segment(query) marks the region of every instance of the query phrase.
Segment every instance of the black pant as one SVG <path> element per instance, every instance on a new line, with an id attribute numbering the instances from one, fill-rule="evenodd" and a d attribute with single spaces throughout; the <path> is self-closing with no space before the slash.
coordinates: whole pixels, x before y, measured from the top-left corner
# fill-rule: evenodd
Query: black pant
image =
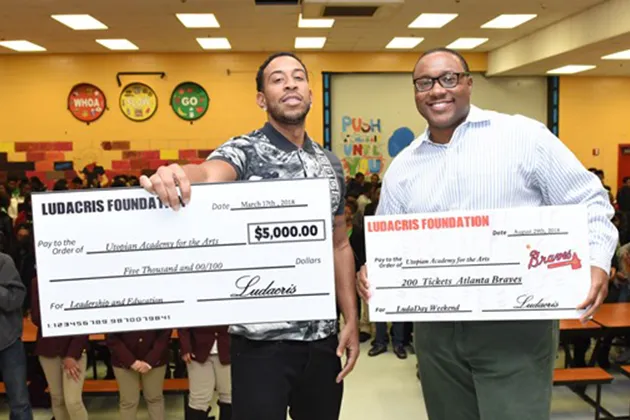
<path id="1" fill-rule="evenodd" d="M 336 354 L 338 340 L 336 336 L 313 342 L 291 341 L 253 341 L 240 336 L 232 335 L 231 348 L 231 364 L 233 420 L 286 420 L 287 407 L 293 420 L 338 420 L 339 416 L 344 385 L 336 383 L 336 378 L 341 369 L 341 361 Z"/>

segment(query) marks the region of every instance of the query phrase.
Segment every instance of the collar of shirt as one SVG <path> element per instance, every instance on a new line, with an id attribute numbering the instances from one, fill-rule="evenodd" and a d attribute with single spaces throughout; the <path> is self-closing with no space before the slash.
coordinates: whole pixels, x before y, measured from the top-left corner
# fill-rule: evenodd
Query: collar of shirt
<path id="1" fill-rule="evenodd" d="M 281 133 L 274 127 L 268 122 L 259 130 L 268 138 L 272 145 L 281 150 L 288 153 L 299 150 L 299 147 L 290 141 Z M 312 141 L 305 132 L 305 138 L 304 143 L 302 149 L 306 152 L 310 154 L 314 154 L 314 148 Z"/>
<path id="2" fill-rule="evenodd" d="M 490 121 L 491 117 L 490 113 L 471 104 L 470 109 L 468 115 L 462 124 L 458 128 L 467 126 L 467 125 L 484 122 Z M 429 129 L 428 126 L 419 138 L 414 148 L 419 148 L 422 144 L 429 143 L 433 144 L 429 137 Z M 448 147 L 449 143 L 442 146 Z"/>

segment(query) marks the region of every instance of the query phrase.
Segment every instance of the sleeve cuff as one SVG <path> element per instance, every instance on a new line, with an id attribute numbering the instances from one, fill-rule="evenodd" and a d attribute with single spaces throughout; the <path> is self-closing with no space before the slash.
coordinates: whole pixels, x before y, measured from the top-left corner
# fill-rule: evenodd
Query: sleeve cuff
<path id="1" fill-rule="evenodd" d="M 597 256 L 592 256 L 590 260 L 590 263 L 591 267 L 597 267 L 603 270 L 610 275 L 612 262 L 611 259 L 602 258 Z"/>
<path id="2" fill-rule="evenodd" d="M 207 159 L 207 161 L 218 160 L 222 161 L 229 164 L 231 166 L 232 166 L 235 171 L 237 175 L 237 179 L 241 180 L 242 178 L 242 173 L 240 168 L 231 160 L 230 159 L 220 155 L 210 155 Z"/>
<path id="3" fill-rule="evenodd" d="M 80 360 L 88 340 L 83 337 L 77 337 L 72 340 L 67 352 L 66 357 L 70 357 L 76 360 Z"/>

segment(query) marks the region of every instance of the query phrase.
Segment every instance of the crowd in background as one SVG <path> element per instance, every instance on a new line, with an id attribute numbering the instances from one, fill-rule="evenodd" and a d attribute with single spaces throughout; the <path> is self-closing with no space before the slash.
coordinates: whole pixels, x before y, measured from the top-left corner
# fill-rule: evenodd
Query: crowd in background
<path id="1" fill-rule="evenodd" d="M 35 253 L 31 193 L 48 190 L 46 186 L 37 177 L 29 178 L 12 176 L 0 188 L 0 252 L 10 255 L 28 292 L 24 301 L 23 310 L 25 317 L 31 314 L 33 280 L 36 276 Z M 364 227 L 364 218 L 375 214 L 379 203 L 381 187 L 381 180 L 378 174 L 371 174 L 368 181 L 365 174 L 359 172 L 353 177 L 346 177 L 345 215 L 348 235 L 354 254 L 357 269 L 366 263 L 366 251 Z M 616 210 L 613 221 L 619 232 L 619 242 L 613 262 L 607 303 L 630 301 L 630 291 L 628 280 L 630 276 L 630 177 L 626 178 L 614 197 L 606 183 L 603 171 L 594 167 L 589 169 L 600 178 L 605 189 L 609 191 L 609 197 Z M 368 320 L 367 304 L 359 299 L 359 316 L 361 320 L 360 341 L 364 342 L 372 340 L 368 355 L 373 357 L 386 352 L 391 341 L 393 353 L 400 359 L 406 359 L 408 352 L 413 352 L 412 323 L 406 322 L 392 323 L 390 327 L 385 323 L 371 324 Z M 54 191 L 61 191 L 94 188 L 110 188 L 138 186 L 139 182 L 136 176 L 116 175 L 110 181 L 104 171 L 92 171 L 86 176 L 78 176 L 72 179 L 59 179 L 49 188 Z M 627 336 L 609 339 L 598 351 L 597 362 L 603 367 L 608 367 L 612 358 L 616 362 L 630 362 L 630 352 L 626 348 L 628 341 Z M 49 398 L 45 391 L 47 384 L 39 363 L 29 363 L 29 390 L 33 406 L 45 407 L 50 405 Z M 95 359 L 87 361 L 90 365 L 102 360 L 107 368 L 105 378 L 114 378 L 115 364 L 112 368 L 110 352 L 104 343 L 96 343 Z M 585 354 L 591 346 L 590 339 L 573 340 L 575 366 L 585 365 Z M 165 376 L 184 376 L 182 363 L 175 363 L 175 371 L 166 369 Z M 622 349 L 613 357 L 610 350 L 615 345 Z"/>

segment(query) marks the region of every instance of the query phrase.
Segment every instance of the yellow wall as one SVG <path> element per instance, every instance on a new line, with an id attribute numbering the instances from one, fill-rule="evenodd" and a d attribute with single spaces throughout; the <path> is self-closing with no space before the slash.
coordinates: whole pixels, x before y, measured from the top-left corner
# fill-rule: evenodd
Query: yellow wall
<path id="1" fill-rule="evenodd" d="M 66 159 L 75 161 L 75 169 L 96 160 L 108 169 L 112 160 L 120 159 L 121 151 L 104 151 L 101 146 L 102 141 L 130 141 L 132 150 L 153 150 L 212 149 L 230 137 L 259 127 L 265 120 L 265 115 L 255 104 L 255 72 L 267 54 L 209 53 L 205 54 L 162 54 L 54 55 L 13 55 L 0 57 L 0 152 L 9 151 L 9 161 L 22 161 L 26 159 L 24 152 L 15 152 L 11 146 L 14 142 L 73 142 L 73 150 L 65 155 Z M 418 57 L 418 52 L 365 54 L 345 53 L 306 53 L 301 55 L 310 72 L 314 101 L 306 129 L 315 140 L 323 141 L 322 112 L 322 72 L 410 71 Z M 121 88 L 117 86 L 116 73 L 124 71 L 164 71 L 167 75 L 165 79 L 143 76 L 123 77 L 123 85 L 133 81 L 145 82 L 155 90 L 159 98 L 158 113 L 150 120 L 142 123 L 132 122 L 122 115 L 118 103 Z M 102 118 L 88 126 L 76 120 L 66 108 L 67 96 L 72 86 L 81 81 L 97 85 L 106 95 L 109 109 Z M 178 118 L 170 107 L 170 96 L 174 87 L 182 81 L 195 81 L 205 87 L 211 98 L 209 111 L 202 119 L 191 124 Z M 474 71 L 483 71 L 486 67 L 486 54 L 471 54 L 467 56 Z"/>
<path id="2" fill-rule="evenodd" d="M 612 187 L 613 192 L 617 190 L 618 144 L 630 144 L 630 129 L 628 111 L 630 104 L 630 77 L 588 77 L 568 76 L 560 78 L 559 113 L 559 135 L 562 140 L 576 155 L 586 167 L 596 167 L 604 170 L 606 184 Z M 593 156 L 593 148 L 600 148 L 600 156 Z"/>

